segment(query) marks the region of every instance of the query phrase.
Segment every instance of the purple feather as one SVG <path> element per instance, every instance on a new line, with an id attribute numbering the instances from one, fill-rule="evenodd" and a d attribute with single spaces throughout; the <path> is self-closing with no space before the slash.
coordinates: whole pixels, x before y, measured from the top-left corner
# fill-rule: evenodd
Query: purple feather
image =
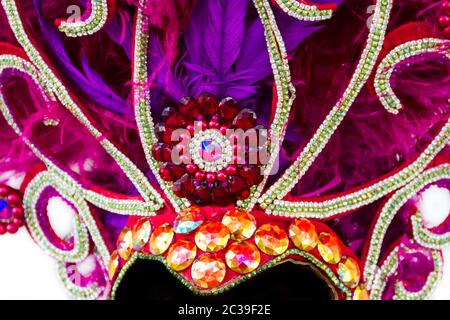
<path id="1" fill-rule="evenodd" d="M 150 47 L 153 54 L 150 60 L 152 70 L 158 70 L 158 76 L 154 77 L 152 86 L 162 89 L 176 101 L 183 95 L 197 96 L 204 92 L 208 92 L 214 94 L 220 98 L 231 96 L 250 105 L 257 100 L 261 93 L 261 81 L 270 76 L 272 72 L 262 24 L 251 1 L 247 0 L 228 1 L 224 0 L 198 0 L 192 12 L 189 23 L 181 38 L 185 53 L 171 70 L 164 56 L 162 46 L 155 37 L 151 42 Z M 311 22 L 300 21 L 287 15 L 278 8 L 274 8 L 274 12 L 277 22 L 288 52 L 292 52 L 305 39 L 322 27 Z M 339 4 L 343 0 L 333 1 Z"/>
<path id="2" fill-rule="evenodd" d="M 84 60 L 83 66 L 86 76 L 81 73 L 72 63 L 62 42 L 61 37 L 61 33 L 55 28 L 49 25 L 43 20 L 42 13 L 42 0 L 34 0 L 34 4 L 37 12 L 37 17 L 43 33 L 48 42 L 49 46 L 55 52 L 54 56 L 64 74 L 73 81 L 77 83 L 81 90 L 97 103 L 109 110 L 119 114 L 123 114 L 127 112 L 127 103 L 121 98 L 111 89 L 106 84 L 96 72 Z"/>
<path id="3" fill-rule="evenodd" d="M 105 29 L 110 38 L 116 43 L 122 47 L 125 53 L 131 62 L 132 56 L 132 39 L 133 35 L 131 30 L 132 22 L 131 14 L 127 11 L 121 9 L 111 20 L 107 25 Z"/>

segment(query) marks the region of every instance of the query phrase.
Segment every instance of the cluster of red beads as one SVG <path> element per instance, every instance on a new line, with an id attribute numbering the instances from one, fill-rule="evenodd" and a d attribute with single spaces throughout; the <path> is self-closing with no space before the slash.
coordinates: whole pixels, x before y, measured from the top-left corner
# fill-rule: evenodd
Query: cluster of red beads
<path id="1" fill-rule="evenodd" d="M 438 24 L 443 34 L 446 38 L 450 38 L 450 1 L 444 1 L 441 5 L 439 10 L 440 14 L 438 20 Z"/>
<path id="2" fill-rule="evenodd" d="M 7 219 L 0 219 L 0 235 L 7 233 L 7 232 L 12 234 L 17 232 L 19 228 L 25 224 L 24 218 L 24 214 L 21 197 L 17 191 L 5 185 L 0 185 L 0 200 L 8 204 L 1 210 L 8 210 L 10 214 Z"/>
<path id="3" fill-rule="evenodd" d="M 224 168 L 216 172 L 205 172 L 192 162 L 189 154 L 185 154 L 178 141 L 172 141 L 172 133 L 178 129 L 186 129 L 192 138 L 197 129 L 205 130 L 216 129 L 225 137 L 228 129 L 240 129 L 244 130 L 255 129 L 259 127 L 256 123 L 256 114 L 248 109 L 239 110 L 237 101 L 231 98 L 225 98 L 219 102 L 215 96 L 208 94 L 202 94 L 197 100 L 186 96 L 175 106 L 165 108 L 162 112 L 163 123 L 156 124 L 155 131 L 158 141 L 152 148 L 153 157 L 161 162 L 159 173 L 164 180 L 172 182 L 173 191 L 177 196 L 187 198 L 199 205 L 213 204 L 220 205 L 227 205 L 233 203 L 237 200 L 247 198 L 250 193 L 250 187 L 261 182 L 262 178 L 258 164 L 249 164 L 247 159 L 242 160 L 234 156 L 233 161 Z M 175 147 L 179 150 L 181 164 L 175 164 L 172 160 L 172 151 Z M 246 159 L 249 151 L 245 150 Z M 232 146 L 234 150 L 238 146 Z"/>

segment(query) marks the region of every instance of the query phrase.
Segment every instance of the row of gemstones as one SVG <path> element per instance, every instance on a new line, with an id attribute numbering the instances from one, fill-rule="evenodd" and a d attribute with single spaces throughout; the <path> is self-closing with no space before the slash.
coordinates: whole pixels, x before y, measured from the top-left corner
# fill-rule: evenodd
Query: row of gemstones
<path id="1" fill-rule="evenodd" d="M 437 136 L 417 159 L 402 170 L 397 173 L 370 186 L 355 192 L 329 200 L 314 202 L 293 202 L 277 200 L 265 210 L 267 213 L 280 216 L 293 217 L 318 218 L 325 219 L 342 213 L 350 211 L 371 203 L 411 181 L 421 172 L 422 172 L 442 149 L 446 146 L 450 136 L 450 120 L 443 127 Z"/>
<path id="2" fill-rule="evenodd" d="M 362 54 L 357 67 L 347 88 L 342 97 L 333 108 L 310 141 L 293 164 L 287 169 L 283 175 L 259 200 L 261 207 L 266 208 L 276 199 L 282 199 L 298 182 L 307 171 L 315 159 L 325 146 L 336 129 L 343 119 L 370 75 L 376 62 L 383 43 L 392 6 L 392 0 L 379 0 L 377 2 L 372 24 L 366 46 Z"/>
<path id="3" fill-rule="evenodd" d="M 328 232 L 317 232 L 315 224 L 305 218 L 292 221 L 287 232 L 277 225 L 268 223 L 257 228 L 255 217 L 251 214 L 244 211 L 233 209 L 224 214 L 221 222 L 215 221 L 203 222 L 200 212 L 197 208 L 191 208 L 175 220 L 173 226 L 167 223 L 161 225 L 153 230 L 150 221 L 144 219 L 140 220 L 131 228 L 125 227 L 119 236 L 116 250 L 112 254 L 109 269 L 110 278 L 114 278 L 119 267 L 132 256 L 133 251 L 148 251 L 153 255 L 158 256 L 166 253 L 165 258 L 167 265 L 173 270 L 179 272 L 185 270 L 191 266 L 190 275 L 197 286 L 202 289 L 209 289 L 217 287 L 222 284 L 226 274 L 227 267 L 238 274 L 244 275 L 255 271 L 261 264 L 261 252 L 269 256 L 279 256 L 287 252 L 291 241 L 300 250 L 307 252 L 317 249 L 318 254 L 325 263 L 331 265 L 337 265 L 337 271 L 340 281 L 348 288 L 355 289 L 360 282 L 360 270 L 358 262 L 353 258 L 342 255 L 342 247 L 336 236 Z M 175 233 L 182 234 L 189 234 L 195 230 L 194 241 L 183 238 L 174 241 Z M 363 297 L 364 288 L 360 287 L 356 290 L 358 297 Z M 216 254 L 224 249 L 224 260 Z M 197 256 L 198 249 L 206 253 Z M 246 241 L 253 237 L 254 242 Z M 236 240 L 229 244 L 229 239 Z"/>
<path id="4" fill-rule="evenodd" d="M 251 211 L 256 204 L 265 185 L 279 153 L 280 145 L 284 138 L 287 120 L 288 122 L 291 107 L 295 98 L 295 89 L 292 83 L 291 78 L 290 70 L 287 58 L 287 53 L 283 38 L 279 29 L 273 12 L 269 2 L 266 0 L 254 0 L 255 6 L 263 24 L 266 42 L 269 53 L 270 61 L 274 77 L 276 90 L 277 103 L 272 122 L 270 126 L 270 155 L 269 160 L 265 166 L 264 179 L 256 188 L 251 189 L 251 194 L 247 199 L 238 201 L 237 205 L 246 210 Z"/>
<path id="5" fill-rule="evenodd" d="M 153 174 L 156 178 L 165 195 L 177 212 L 189 206 L 190 202 L 186 199 L 178 197 L 174 192 L 169 182 L 164 180 L 159 173 L 160 163 L 153 156 L 151 151 L 153 146 L 157 141 L 154 124 L 151 112 L 150 92 L 145 85 L 148 81 L 148 74 L 152 73 L 152 70 L 147 70 L 147 50 L 149 39 L 148 25 L 149 25 L 148 16 L 145 16 L 139 8 L 136 20 L 136 25 L 134 47 L 133 74 L 133 95 L 136 121 L 141 141 L 147 162 Z"/>
<path id="6" fill-rule="evenodd" d="M 289 15 L 301 20 L 310 21 L 318 21 L 330 19 L 332 17 L 333 11 L 332 9 L 319 9 L 318 6 L 308 4 L 303 1 L 291 0 L 275 0 L 276 3 Z"/>
<path id="7" fill-rule="evenodd" d="M 157 210 L 162 204 L 162 199 L 142 172 L 114 145 L 96 128 L 73 100 L 65 87 L 52 71 L 42 57 L 39 52 L 33 45 L 23 27 L 16 4 L 14 0 L 1 0 L 2 4 L 7 16 L 10 25 L 18 41 L 23 48 L 33 64 L 39 71 L 40 76 L 43 80 L 50 91 L 54 93 L 65 107 L 68 110 L 84 125 L 93 136 L 99 139 L 102 146 L 109 155 L 113 157 L 127 176 L 133 183 L 146 202 L 153 204 L 154 210 Z M 45 163 L 56 170 L 61 170 L 55 165 Z M 33 152 L 37 152 L 32 148 Z"/>
<path id="8" fill-rule="evenodd" d="M 430 231 L 424 227 L 422 217 L 422 215 L 419 211 L 417 214 L 411 217 L 411 223 L 413 228 L 413 232 L 414 238 L 419 244 L 425 247 L 433 249 L 441 249 L 445 246 L 450 245 L 450 232 L 445 233 L 441 234 L 436 234 Z"/>
<path id="9" fill-rule="evenodd" d="M 79 18 L 75 21 L 57 21 L 59 24 L 59 30 L 65 34 L 70 37 L 76 37 L 94 34 L 102 28 L 105 24 L 107 20 L 108 16 L 108 7 L 107 0 L 90 0 L 88 5 L 90 10 L 89 15 L 86 19 Z"/>
<path id="10" fill-rule="evenodd" d="M 397 114 L 402 107 L 400 100 L 396 96 L 390 84 L 390 80 L 394 70 L 395 66 L 406 59 L 416 56 L 428 53 L 437 53 L 445 55 L 448 58 L 450 58 L 450 41 L 431 38 L 426 38 L 401 44 L 392 50 L 383 60 L 378 67 L 374 81 L 374 86 L 380 101 L 387 110 L 392 113 Z"/>

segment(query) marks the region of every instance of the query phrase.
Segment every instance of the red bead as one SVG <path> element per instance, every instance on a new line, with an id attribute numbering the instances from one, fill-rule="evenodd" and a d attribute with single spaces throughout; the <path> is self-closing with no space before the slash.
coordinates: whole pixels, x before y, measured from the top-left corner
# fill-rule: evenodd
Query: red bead
<path id="1" fill-rule="evenodd" d="M 167 126 L 173 128 L 179 128 L 185 126 L 186 122 L 184 118 L 179 112 L 173 114 L 165 121 L 166 125 Z"/>
<path id="2" fill-rule="evenodd" d="M 213 173 L 208 173 L 206 176 L 206 181 L 211 183 L 215 181 L 216 179 L 216 175 Z"/>
<path id="3" fill-rule="evenodd" d="M 12 204 L 18 204 L 20 201 L 20 197 L 15 193 L 10 193 L 7 197 L 8 202 L 10 202 Z"/>
<path id="4" fill-rule="evenodd" d="M 227 131 L 229 128 L 225 126 L 221 126 L 219 130 L 220 130 L 221 134 L 225 136 L 227 133 Z"/>
<path id="5" fill-rule="evenodd" d="M 194 125 L 190 124 L 192 125 L 188 125 L 187 128 L 187 129 L 192 136 L 195 132 L 195 128 Z"/>
<path id="6" fill-rule="evenodd" d="M 199 97 L 198 102 L 199 106 L 202 113 L 206 115 L 212 115 L 216 113 L 217 112 L 218 102 L 217 100 L 213 95 L 209 94 L 203 94 Z"/>
<path id="7" fill-rule="evenodd" d="M 201 204 L 208 204 L 211 200 L 211 194 L 212 196 L 211 190 L 207 185 L 203 185 L 203 184 L 196 188 L 195 189 L 195 193 L 196 203 Z"/>
<path id="8" fill-rule="evenodd" d="M 228 175 L 232 175 L 232 176 L 236 174 L 237 172 L 237 170 L 235 166 L 234 165 L 230 165 L 226 167 L 226 172 Z"/>
<path id="9" fill-rule="evenodd" d="M 448 38 L 450 38 L 450 27 L 446 27 L 448 28 L 445 28 L 443 32 L 445 37 Z"/>
<path id="10" fill-rule="evenodd" d="M 248 188 L 248 186 L 245 181 L 245 180 L 237 176 L 236 177 L 232 177 L 230 180 L 230 183 L 229 187 L 231 192 L 235 194 L 239 194 L 240 193 L 247 188 Z"/>
<path id="11" fill-rule="evenodd" d="M 448 1 L 444 2 L 441 6 L 441 10 L 445 13 L 450 14 L 450 1 Z"/>
<path id="12" fill-rule="evenodd" d="M 186 167 L 186 171 L 191 174 L 195 173 L 196 171 L 197 173 L 198 167 L 194 164 L 188 164 Z"/>
<path id="13" fill-rule="evenodd" d="M 12 209 L 12 213 L 14 217 L 18 218 L 22 218 L 23 216 L 23 209 L 19 207 L 15 207 L 13 208 Z"/>
<path id="14" fill-rule="evenodd" d="M 227 176 L 225 172 L 223 171 L 219 171 L 217 174 L 217 180 L 221 182 L 223 182 L 227 181 Z"/>
<path id="15" fill-rule="evenodd" d="M 253 111 L 248 109 L 244 109 L 237 115 L 232 124 L 239 128 L 246 130 L 250 129 L 254 127 L 256 123 L 256 113 Z"/>
<path id="16" fill-rule="evenodd" d="M 440 16 L 438 20 L 438 23 L 441 28 L 445 28 L 449 26 L 450 24 L 450 18 L 449 16 L 443 15 L 444 16 Z"/>
<path id="17" fill-rule="evenodd" d="M 7 230 L 6 231 L 6 226 L 4 224 L 0 223 L 0 235 L 1 235 L 5 234 Z"/>
<path id="18" fill-rule="evenodd" d="M 173 183 L 173 190 L 175 194 L 179 197 L 184 197 L 193 192 L 194 190 L 191 177 L 187 174 L 184 174 L 182 177 Z"/>
<path id="19" fill-rule="evenodd" d="M 219 113 L 222 118 L 227 121 L 230 121 L 235 118 L 239 111 L 238 105 L 237 101 L 232 98 L 225 98 L 220 102 L 219 107 Z"/>
<path id="20" fill-rule="evenodd" d="M 241 192 L 240 198 L 243 199 L 249 198 L 248 197 L 250 194 L 251 193 L 247 190 L 245 190 Z"/>
<path id="21" fill-rule="evenodd" d="M 205 173 L 203 171 L 199 171 L 195 173 L 195 179 L 199 181 L 201 181 L 205 179 Z"/>
<path id="22" fill-rule="evenodd" d="M 17 226 L 16 226 L 13 224 L 8 224 L 6 228 L 8 233 L 9 233 L 13 234 L 17 232 L 18 230 Z"/>
<path id="23" fill-rule="evenodd" d="M 158 144 L 153 145 L 152 150 L 152 154 L 154 158 L 158 161 L 162 161 L 164 160 L 162 152 L 164 145 L 165 144 L 160 143 L 156 143 Z"/>
<path id="24" fill-rule="evenodd" d="M 209 124 L 209 128 L 213 129 L 217 129 L 219 127 L 219 123 L 216 121 L 210 121 Z"/>
<path id="25" fill-rule="evenodd" d="M 179 107 L 179 109 L 182 115 L 189 119 L 195 119 L 199 114 L 199 107 L 196 101 L 193 99 L 189 97 L 185 97 L 180 100 Z"/>
<path id="26" fill-rule="evenodd" d="M 169 163 L 165 163 L 160 167 L 159 172 L 160 176 L 166 181 L 172 181 L 173 179 L 170 168 L 169 167 Z"/>
<path id="27" fill-rule="evenodd" d="M 171 161 L 172 159 L 172 150 L 169 145 L 164 145 L 162 148 L 162 157 L 163 161 Z"/>
<path id="28" fill-rule="evenodd" d="M 12 224 L 13 224 L 17 227 L 19 228 L 20 227 L 24 225 L 24 221 L 21 219 L 14 218 L 12 222 Z"/>
<path id="29" fill-rule="evenodd" d="M 0 196 L 4 197 L 5 196 L 7 195 L 9 191 L 8 187 L 4 186 L 0 186 Z"/>

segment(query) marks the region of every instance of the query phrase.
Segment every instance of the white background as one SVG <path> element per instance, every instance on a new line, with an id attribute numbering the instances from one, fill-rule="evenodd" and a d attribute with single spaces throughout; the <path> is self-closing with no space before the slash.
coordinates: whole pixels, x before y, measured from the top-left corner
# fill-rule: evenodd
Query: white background
<path id="1" fill-rule="evenodd" d="M 57 278 L 54 260 L 49 257 L 32 241 L 24 227 L 17 234 L 0 236 L 0 299 L 71 299 Z M 421 197 L 420 207 L 425 216 L 425 221 L 428 226 L 438 225 L 450 213 L 450 195 L 447 189 L 430 188 Z M 49 213 L 52 224 L 56 228 L 57 233 L 63 234 L 70 230 L 70 218 L 70 214 L 59 202 L 54 202 L 49 207 Z M 432 299 L 445 299 L 450 300 L 450 247 L 444 251 L 444 262 L 445 270 L 442 280 L 434 294 Z"/>

